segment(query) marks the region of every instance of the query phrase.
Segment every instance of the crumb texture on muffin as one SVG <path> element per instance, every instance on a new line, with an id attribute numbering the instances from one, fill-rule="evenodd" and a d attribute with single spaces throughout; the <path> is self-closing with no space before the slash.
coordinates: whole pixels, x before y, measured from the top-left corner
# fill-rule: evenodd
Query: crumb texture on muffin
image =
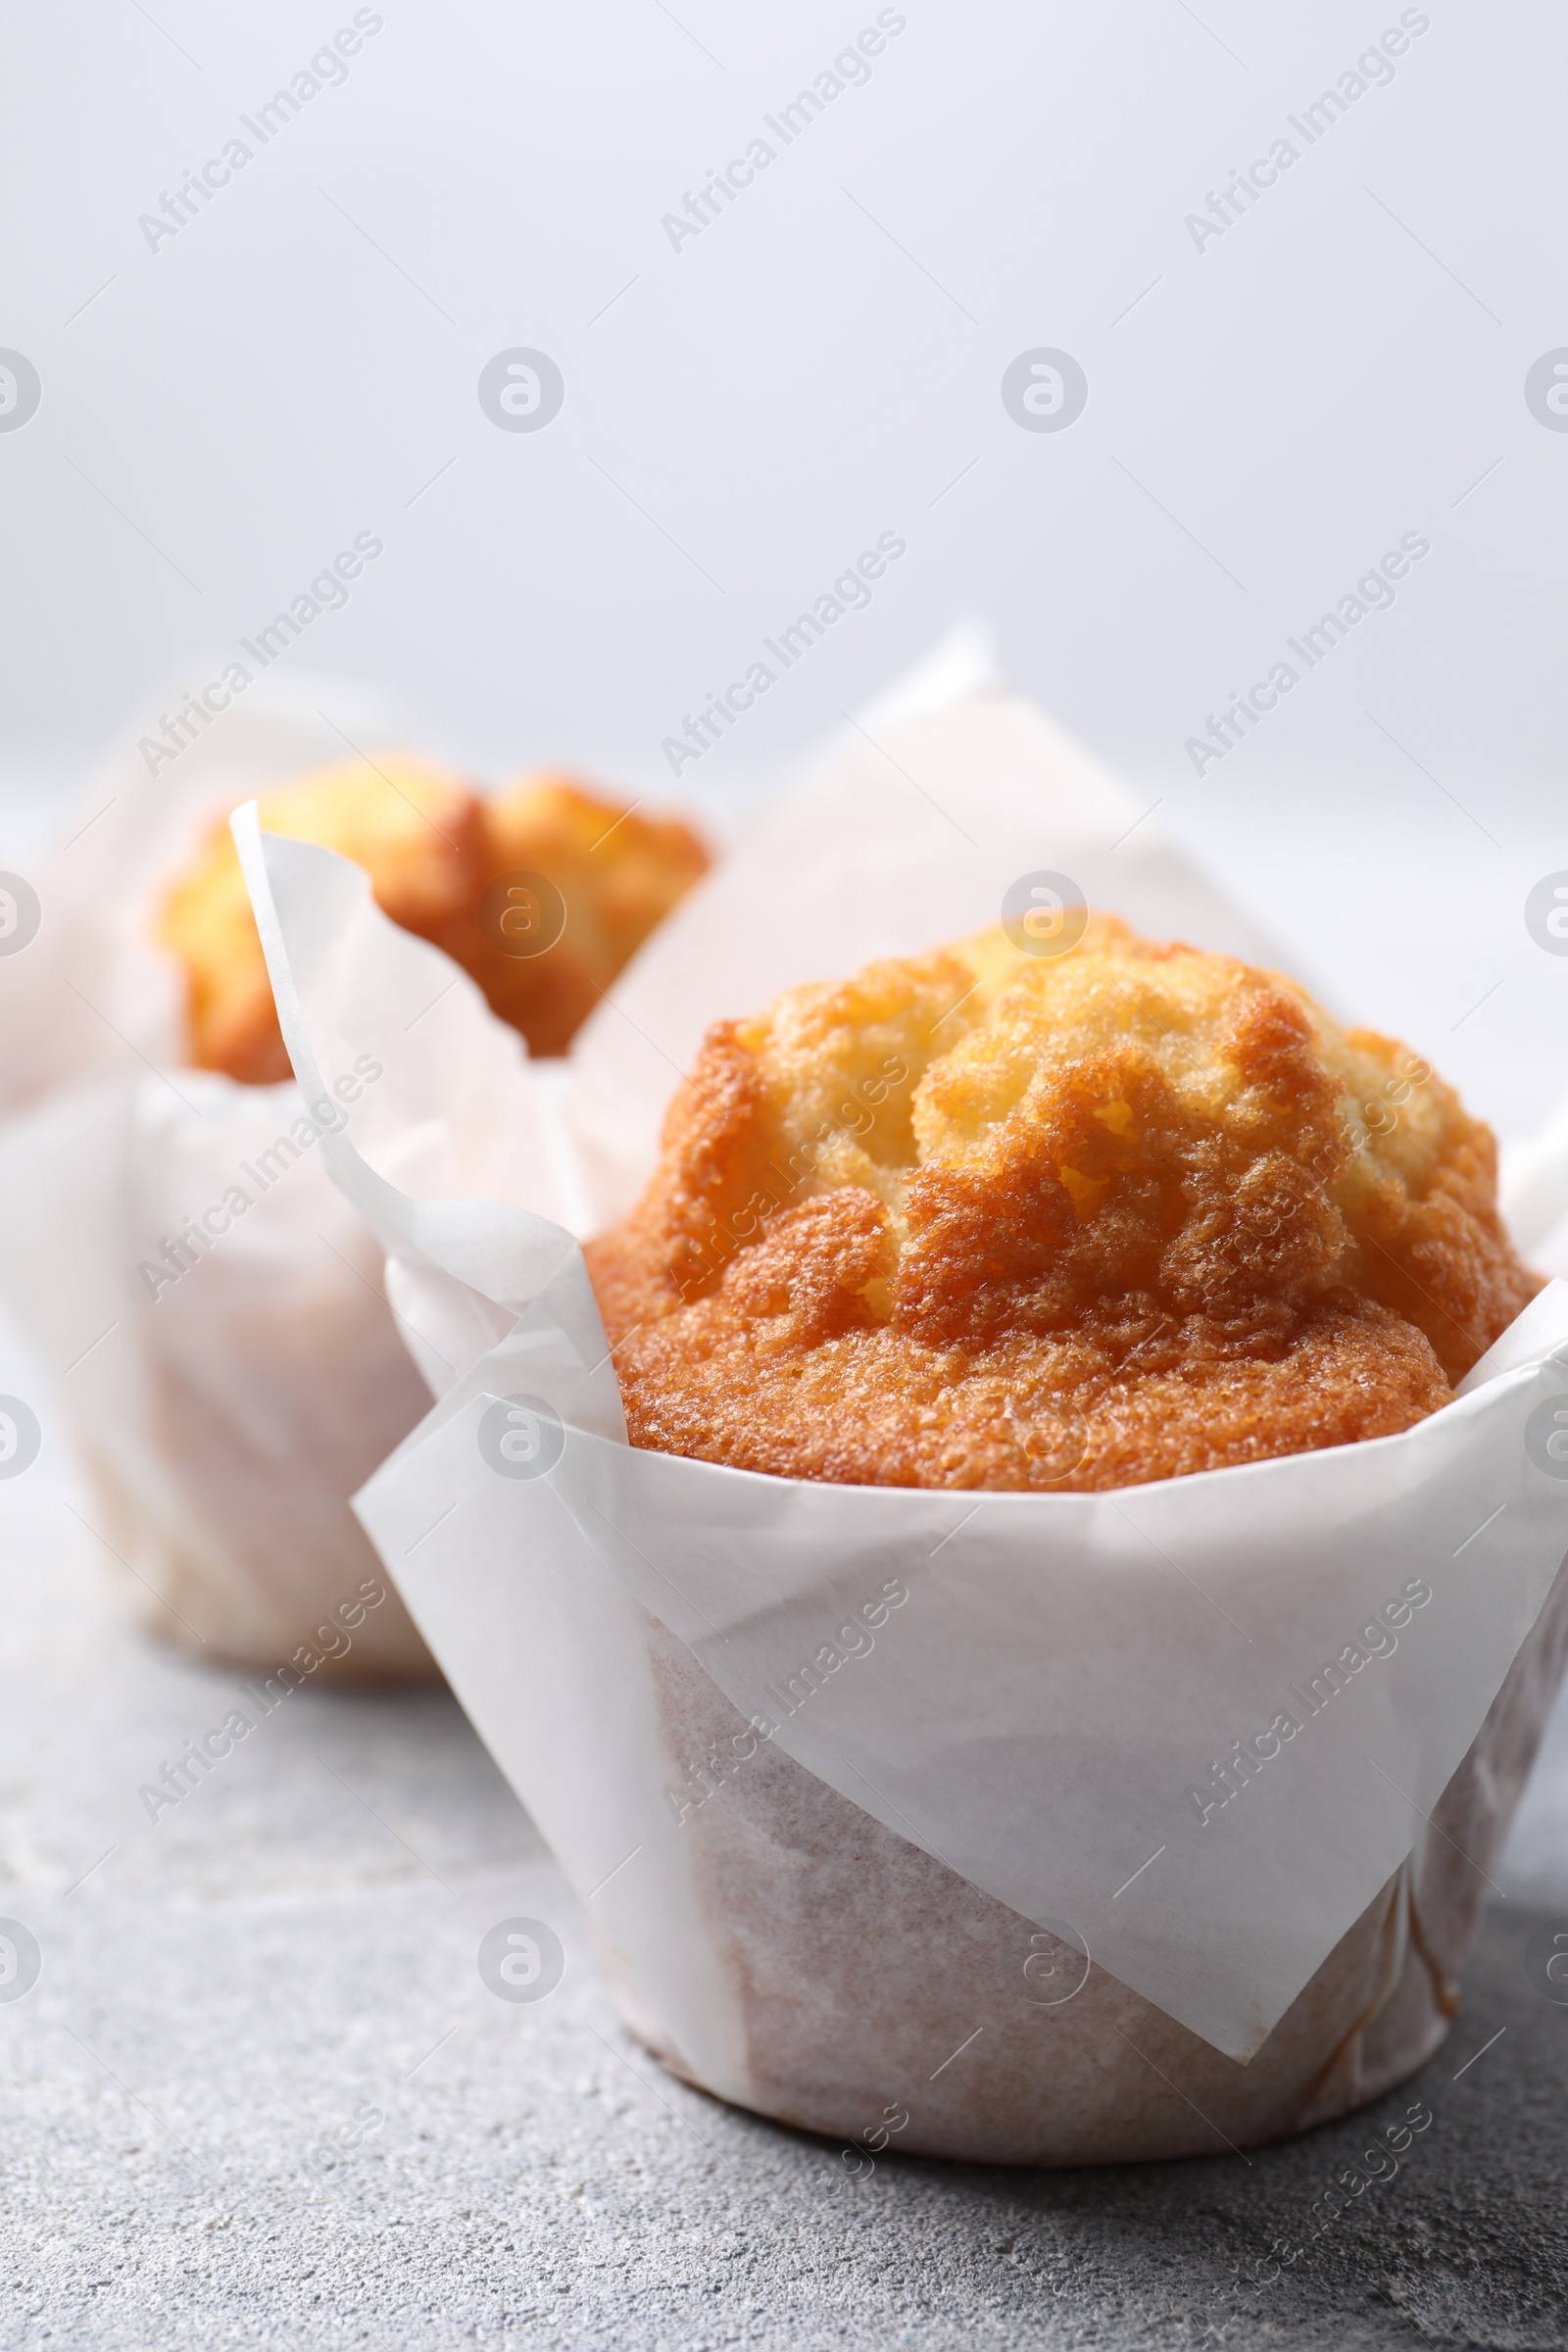
<path id="1" fill-rule="evenodd" d="M 1421 1058 L 1371 1031 L 1339 1029 L 1297 983 L 1218 955 L 1142 940 L 1112 915 L 1096 915 L 1070 954 L 1031 956 L 997 930 L 923 956 L 876 962 L 847 981 L 792 989 L 758 1017 L 715 1025 L 670 1107 L 659 1168 L 636 1210 L 587 1250 L 635 1445 L 775 1474 L 853 1483 L 1064 1491 L 1115 1487 L 1397 1433 L 1434 1410 L 1541 1286 L 1515 1254 L 1496 1212 L 1494 1140 Z"/>
<path id="2" fill-rule="evenodd" d="M 493 1011 L 520 1032 L 535 1055 L 559 1055 L 631 955 L 709 865 L 707 851 L 692 829 L 677 817 L 645 816 L 559 775 L 527 775 L 491 798 L 405 752 L 339 763 L 259 798 L 261 827 L 334 849 L 366 868 L 377 903 L 392 921 L 446 950 L 480 986 Z M 226 818 L 212 828 L 191 863 L 167 894 L 155 928 L 158 940 L 184 967 L 189 1054 L 195 1066 L 220 1070 L 244 1083 L 270 1084 L 290 1076 L 256 926 Z M 540 877 L 555 894 L 559 935 L 540 953 L 518 954 L 540 912 Z M 509 880 L 525 876 L 512 906 L 507 905 Z"/>

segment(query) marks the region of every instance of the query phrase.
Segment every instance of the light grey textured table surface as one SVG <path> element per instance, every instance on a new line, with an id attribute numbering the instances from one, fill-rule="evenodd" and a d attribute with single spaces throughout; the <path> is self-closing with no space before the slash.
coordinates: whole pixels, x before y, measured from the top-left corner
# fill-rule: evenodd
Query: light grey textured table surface
<path id="1" fill-rule="evenodd" d="M 1542 1915 L 1568 1917 L 1568 1715 L 1559 1718 L 1517 1831 L 1448 2050 L 1373 2114 L 1255 2157 L 1053 2176 L 887 2160 L 856 2181 L 831 2146 L 724 2109 L 671 2082 L 618 2028 L 572 1902 L 536 1835 L 448 1695 L 298 1692 L 176 1807 L 148 1822 L 136 1788 L 226 1711 L 234 1679 L 175 1656 L 129 1626 L 81 1511 L 88 1498 L 42 1459 L 0 1492 L 0 1909 L 37 1936 L 43 1972 L 25 1998 L 0 2002 L 4 2198 L 0 2339 L 6 2346 L 967 2346 L 1568 2344 L 1568 2014 L 1531 1988 L 1522 1945 Z M 486 1929 L 516 1913 L 553 1923 L 568 1952 L 565 1979 L 546 2001 L 508 2006 L 480 1983 L 475 1951 Z M 1433 2114 L 1392 2181 L 1366 2190 L 1319 2236 L 1310 2209 L 1381 2124 L 1421 2095 Z"/>

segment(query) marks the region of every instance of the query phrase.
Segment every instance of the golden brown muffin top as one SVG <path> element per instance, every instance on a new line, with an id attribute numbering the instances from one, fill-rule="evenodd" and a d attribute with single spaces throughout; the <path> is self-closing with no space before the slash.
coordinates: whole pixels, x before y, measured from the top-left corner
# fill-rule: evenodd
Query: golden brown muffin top
<path id="1" fill-rule="evenodd" d="M 324 768 L 258 799 L 261 827 L 334 849 L 366 868 L 377 903 L 394 922 L 445 949 L 482 988 L 493 1011 L 521 1032 L 534 1054 L 560 1054 L 625 962 L 708 865 L 708 854 L 695 833 L 678 817 L 649 817 L 558 775 L 527 775 L 487 800 L 458 778 L 404 752 L 389 752 Z M 271 1084 L 290 1075 L 255 921 L 225 817 L 214 826 L 160 908 L 155 934 L 184 969 L 190 1061 L 247 1083 Z"/>
<path id="2" fill-rule="evenodd" d="M 1541 1285 L 1516 1256 L 1496 1214 L 1494 1141 L 1422 1059 L 1372 1031 L 1340 1029 L 1297 983 L 1222 956 L 1141 940 L 1113 915 L 1096 915 L 1071 953 L 1032 956 L 996 930 L 926 956 L 876 962 L 847 981 L 789 990 L 759 1017 L 715 1025 L 670 1109 L 659 1168 L 636 1211 L 587 1251 L 636 1445 L 785 1475 L 860 1483 L 969 1488 L 1102 1489 L 1396 1433 L 1434 1410 Z"/>

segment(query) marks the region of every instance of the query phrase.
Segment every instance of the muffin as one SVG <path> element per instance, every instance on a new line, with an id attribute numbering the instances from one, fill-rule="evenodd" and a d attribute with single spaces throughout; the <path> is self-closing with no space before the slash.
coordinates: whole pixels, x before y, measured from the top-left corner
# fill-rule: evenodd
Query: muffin
<path id="1" fill-rule="evenodd" d="M 638 1208 L 586 1252 L 636 1446 L 782 1476 L 861 1484 L 998 1490 L 1100 1491 L 1396 1434 L 1450 1400 L 1455 1385 L 1542 1285 L 1515 1254 L 1496 1211 L 1494 1140 L 1422 1059 L 1370 1030 L 1343 1030 L 1294 982 L 1223 956 L 1142 939 L 1112 915 L 1095 915 L 1071 953 L 1032 956 L 999 928 L 922 956 L 875 962 L 848 981 L 797 987 L 757 1017 L 714 1025 L 668 1115 L 660 1164 Z"/>
<path id="2" fill-rule="evenodd" d="M 1534 1287 L 1495 1220 L 1490 1142 L 1423 1064 L 1381 1039 L 1342 1033 L 1292 984 L 1182 947 L 1152 947 L 1106 917 L 1060 959 L 1026 957 L 997 934 L 785 998 L 709 1036 L 639 1209 L 587 1252 L 634 1445 L 618 1445 L 617 1392 L 570 1257 L 545 1283 L 538 1227 L 473 1203 L 458 1251 L 393 1207 L 387 1233 L 430 1238 L 434 1263 L 484 1267 L 484 1297 L 534 1305 L 360 1494 L 361 1515 L 475 1722 L 579 1892 L 626 2027 L 688 2082 L 795 2127 L 842 2135 L 857 2179 L 887 2151 L 1053 2165 L 1229 2152 L 1339 2116 L 1410 2075 L 1447 2034 L 1479 1903 L 1568 1652 L 1568 1569 L 1540 1606 L 1562 1519 L 1530 1494 L 1519 1383 L 1424 1421 Z M 1469 1681 L 1411 1646 L 1382 1698 L 1335 1699 L 1330 1735 L 1272 1777 L 1211 1832 L 1181 1786 L 1342 1628 L 1416 1565 L 1435 1624 L 1480 1636 Z M 345 1034 L 359 983 L 316 922 L 308 872 L 270 879 L 284 947 L 308 947 L 322 1035 Z M 1150 1488 L 1129 1525 L 1118 1494 L 1063 1494 L 1217 1463 L 1247 1474 Z M 451 1073 L 453 1124 L 494 1117 Z M 1366 1765 L 1397 1734 L 1389 1792 Z M 506 1425 L 542 1440 L 502 1457 Z"/>
<path id="3" fill-rule="evenodd" d="M 104 1386 L 78 1429 L 98 1493 L 98 1517 L 166 1633 L 203 1653 L 267 1670 L 313 1644 L 379 1566 L 349 1498 L 427 1408 L 428 1394 L 384 1295 L 384 1250 L 336 1191 L 317 1150 L 321 1116 L 267 1091 L 292 1077 L 256 924 L 228 825 L 220 818 L 138 921 L 172 957 L 183 988 L 183 1054 L 165 1054 L 212 1075 L 132 1095 L 99 1147 L 103 1177 L 88 1223 L 113 1223 L 124 1278 L 116 1297 L 117 1357 L 92 1359 Z M 449 953 L 536 1054 L 559 1054 L 627 959 L 706 866 L 707 853 L 688 825 L 602 798 L 560 775 L 525 776 L 488 800 L 456 775 L 396 750 L 324 767 L 261 798 L 262 825 L 333 850 L 364 867 L 377 903 L 394 923 Z M 396 1592 L 390 1589 L 322 1674 L 429 1674 L 433 1661 Z M 74 1324 L 48 1341 L 63 1362 L 81 1345 Z M 361 1055 L 354 1086 L 383 1065 Z"/>
<path id="4" fill-rule="evenodd" d="M 520 1032 L 535 1055 L 559 1055 L 635 950 L 708 866 L 708 852 L 691 828 L 677 817 L 648 817 L 555 775 L 526 776 L 491 799 L 407 753 L 387 753 L 322 769 L 260 799 L 262 826 L 336 850 L 367 869 L 376 902 L 394 922 L 444 949 L 481 987 L 494 1012 Z M 268 1085 L 291 1076 L 256 926 L 226 821 L 217 824 L 168 893 L 157 918 L 157 936 L 184 969 L 189 1060 L 245 1084 Z"/>

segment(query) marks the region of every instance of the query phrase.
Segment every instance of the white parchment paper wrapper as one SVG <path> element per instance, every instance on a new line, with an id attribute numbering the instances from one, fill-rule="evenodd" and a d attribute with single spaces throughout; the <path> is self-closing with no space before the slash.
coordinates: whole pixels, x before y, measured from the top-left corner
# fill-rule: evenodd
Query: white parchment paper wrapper
<path id="1" fill-rule="evenodd" d="M 42 927 L 24 952 L 0 959 L 0 1291 L 53 1372 L 95 1481 L 94 1530 L 132 1572 L 125 1588 L 168 1631 L 202 1653 L 269 1664 L 284 1658 L 378 1566 L 347 1498 L 430 1401 L 381 1294 L 383 1251 L 321 1168 L 298 1087 L 252 1088 L 185 1067 L 179 977 L 150 940 L 158 900 L 212 821 L 247 796 L 388 739 L 385 711 L 340 688 L 328 695 L 342 725 L 260 683 L 217 726 L 152 778 L 131 748 L 106 770 L 69 842 L 34 873 Z M 523 1048 L 514 1032 L 487 1021 L 466 1054 L 467 1081 L 504 1105 L 485 1122 L 493 1152 L 484 1190 L 563 1213 Z M 372 1082 L 349 1113 L 368 1147 L 384 1136 L 411 1192 L 459 1190 L 476 1171 L 446 1162 L 434 1131 L 413 1132 L 399 1107 L 389 1136 Z M 342 1659 L 342 1672 L 432 1671 L 424 1646 L 397 1597 L 367 1617 Z M 139 1272 L 189 1220 L 212 1218 L 184 1275 L 152 1291 Z M 402 1045 L 407 1064 L 447 1052 L 440 1006 Z M 237 1186 L 251 1200 L 242 1214 L 223 1202 Z M 454 972 L 441 956 L 433 998 Z"/>
<path id="2" fill-rule="evenodd" d="M 1568 1284 L 1538 1299 L 1445 1412 L 1391 1440 L 1094 1496 L 987 1495 L 815 1486 L 632 1450 L 581 1254 L 564 1230 L 514 1206 L 412 1200 L 340 1136 L 322 1140 L 322 1161 L 391 1254 L 395 1297 L 446 1394 L 356 1503 L 460 1694 L 597 1917 L 617 1968 L 700 2081 L 746 2097 L 699 1872 L 652 1759 L 670 1754 L 649 1627 L 657 1620 L 745 1721 L 853 1806 L 1024 1920 L 1070 1930 L 1113 1977 L 1229 2059 L 1247 2061 L 1410 1855 L 1544 1606 L 1568 1544 L 1568 1487 L 1526 1446 L 1531 1416 L 1567 1389 Z M 859 750 L 678 913 L 653 952 L 635 1004 L 596 1014 L 574 1108 L 594 1195 L 607 1212 L 629 1199 L 651 1163 L 656 1115 L 710 1013 L 753 1007 L 777 986 L 979 927 L 1016 874 L 1049 866 L 1150 927 L 1256 953 L 1246 927 L 1158 837 L 1125 839 L 1125 797 L 1025 704 L 994 695 Z M 399 1060 L 396 1030 L 425 990 L 424 951 L 379 917 L 358 871 L 325 853 L 259 832 L 244 814 L 235 823 L 291 1054 L 307 1095 L 363 1036 L 388 1066 L 377 1108 L 445 1124 L 453 1164 L 487 1146 L 448 1088 L 466 1049 L 416 1074 Z M 540 1476 L 502 1475 L 485 1433 L 518 1395 L 541 1400 L 563 1428 Z M 1284 1712 L 1301 1727 L 1203 1820 L 1191 1789 Z"/>

